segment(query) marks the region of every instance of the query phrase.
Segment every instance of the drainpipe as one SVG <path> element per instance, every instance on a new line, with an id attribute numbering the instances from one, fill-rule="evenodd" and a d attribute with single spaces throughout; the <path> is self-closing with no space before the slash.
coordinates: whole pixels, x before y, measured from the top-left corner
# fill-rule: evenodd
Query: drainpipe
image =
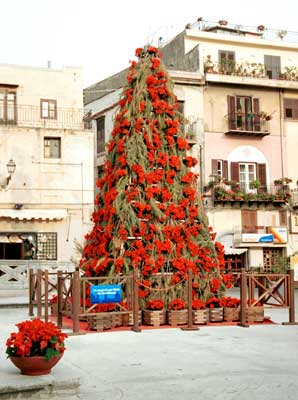
<path id="1" fill-rule="evenodd" d="M 280 122 L 279 120 L 280 126 L 280 145 L 281 165 L 281 173 L 283 179 L 285 175 L 284 155 L 284 113 L 283 104 L 284 102 L 283 89 L 279 89 L 279 100 Z"/>

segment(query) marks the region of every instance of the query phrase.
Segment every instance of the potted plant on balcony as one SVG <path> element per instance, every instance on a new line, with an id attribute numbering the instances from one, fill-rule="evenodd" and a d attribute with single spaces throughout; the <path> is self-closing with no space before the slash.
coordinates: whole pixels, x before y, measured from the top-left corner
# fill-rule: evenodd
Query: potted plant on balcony
<path id="1" fill-rule="evenodd" d="M 166 323 L 166 313 L 164 309 L 164 302 L 160 299 L 153 299 L 148 301 L 145 305 L 145 309 L 143 312 L 143 320 L 145 325 L 152 325 L 156 327 L 157 327 Z"/>
<path id="2" fill-rule="evenodd" d="M 187 311 L 185 303 L 181 298 L 178 298 L 171 301 L 168 306 L 168 313 L 167 313 L 169 325 L 173 326 L 182 325 L 187 323 Z"/>
<path id="3" fill-rule="evenodd" d="M 50 322 L 44 322 L 38 319 L 24 321 L 16 325 L 18 328 L 18 333 L 12 332 L 6 342 L 6 352 L 9 358 L 13 363 L 17 367 L 21 370 L 21 374 L 26 375 L 42 375 L 49 374 L 53 366 L 56 365 L 63 355 L 65 349 L 64 342 L 67 335 L 60 330 L 57 326 Z"/>
<path id="4" fill-rule="evenodd" d="M 211 55 L 207 55 L 206 59 L 204 63 L 204 72 L 207 73 L 214 73 L 214 64 L 211 59 Z"/>

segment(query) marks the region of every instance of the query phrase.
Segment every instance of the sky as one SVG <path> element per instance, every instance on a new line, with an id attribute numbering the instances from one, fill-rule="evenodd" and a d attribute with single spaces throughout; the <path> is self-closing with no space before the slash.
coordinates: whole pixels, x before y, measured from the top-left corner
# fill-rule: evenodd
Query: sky
<path id="1" fill-rule="evenodd" d="M 149 43 L 156 45 L 160 36 L 166 41 L 184 30 L 186 24 L 195 22 L 199 16 L 208 21 L 216 21 L 224 19 L 233 24 L 256 26 L 261 24 L 269 28 L 291 31 L 298 31 L 297 17 L 298 13 L 298 0 L 284 0 L 280 3 L 276 3 L 272 0 L 211 0 L 207 1 L 193 0 L 176 1 L 172 0 L 0 0 L 1 19 L 0 30 L 1 44 L 0 63 L 46 67 L 49 60 L 54 68 L 65 66 L 79 66 L 83 67 L 84 87 L 91 85 L 127 67 L 134 56 L 135 49 Z"/>

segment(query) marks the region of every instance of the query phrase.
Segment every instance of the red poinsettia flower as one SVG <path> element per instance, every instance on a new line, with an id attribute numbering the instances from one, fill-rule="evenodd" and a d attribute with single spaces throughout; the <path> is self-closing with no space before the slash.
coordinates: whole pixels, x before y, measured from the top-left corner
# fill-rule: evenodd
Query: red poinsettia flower
<path id="1" fill-rule="evenodd" d="M 183 300 L 179 298 L 173 300 L 169 303 L 168 308 L 170 310 L 181 310 L 186 308 L 186 306 L 184 300 Z"/>
<path id="2" fill-rule="evenodd" d="M 146 303 L 145 308 L 148 310 L 162 310 L 164 307 L 164 302 L 160 299 L 153 299 L 147 302 Z"/>

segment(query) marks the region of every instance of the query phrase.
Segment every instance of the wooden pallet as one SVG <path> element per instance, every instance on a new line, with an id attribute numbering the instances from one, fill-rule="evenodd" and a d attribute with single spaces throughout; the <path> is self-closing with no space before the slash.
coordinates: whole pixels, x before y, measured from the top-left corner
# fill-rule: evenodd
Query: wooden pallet
<path id="1" fill-rule="evenodd" d="M 208 310 L 204 309 L 200 310 L 193 310 L 192 312 L 193 324 L 207 324 L 209 321 L 209 315 Z"/>
<path id="2" fill-rule="evenodd" d="M 155 327 L 166 324 L 166 314 L 165 310 L 144 310 L 143 313 L 143 321 L 145 325 L 152 325 Z"/>
<path id="3" fill-rule="evenodd" d="M 224 321 L 230 322 L 233 321 L 239 321 L 240 319 L 240 308 L 238 307 L 236 308 L 224 307 Z"/>
<path id="4" fill-rule="evenodd" d="M 172 326 L 182 325 L 187 324 L 188 320 L 188 311 L 185 309 L 181 310 L 169 310 L 167 314 L 168 324 Z"/>
<path id="5" fill-rule="evenodd" d="M 246 310 L 246 319 L 248 323 L 251 322 L 264 322 L 264 307 L 260 307 L 256 306 L 257 307 L 248 307 Z"/>
<path id="6" fill-rule="evenodd" d="M 209 311 L 209 321 L 212 322 L 222 322 L 223 320 L 223 308 L 210 308 Z"/>
<path id="7" fill-rule="evenodd" d="M 92 330 L 101 331 L 109 329 L 111 329 L 112 325 L 112 316 L 110 315 L 88 315 L 87 317 L 87 321 L 89 329 Z"/>

